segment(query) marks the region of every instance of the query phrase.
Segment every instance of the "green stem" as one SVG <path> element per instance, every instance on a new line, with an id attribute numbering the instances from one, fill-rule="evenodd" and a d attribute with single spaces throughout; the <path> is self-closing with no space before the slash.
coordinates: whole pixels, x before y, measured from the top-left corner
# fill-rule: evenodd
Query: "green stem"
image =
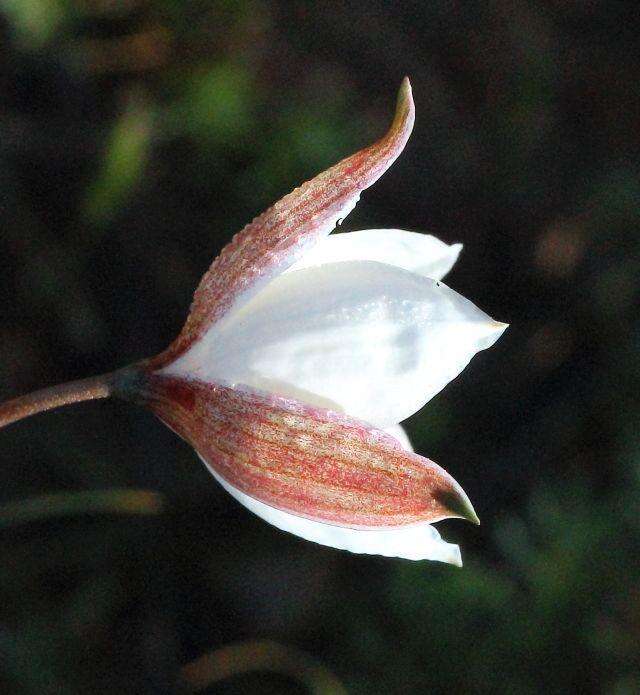
<path id="1" fill-rule="evenodd" d="M 0 404 L 0 429 L 12 423 L 42 412 L 65 405 L 91 400 L 107 398 L 116 395 L 122 396 L 127 390 L 128 384 L 132 382 L 132 377 L 139 376 L 140 370 L 134 366 L 101 375 L 70 382 L 50 387 L 10 400 Z"/>

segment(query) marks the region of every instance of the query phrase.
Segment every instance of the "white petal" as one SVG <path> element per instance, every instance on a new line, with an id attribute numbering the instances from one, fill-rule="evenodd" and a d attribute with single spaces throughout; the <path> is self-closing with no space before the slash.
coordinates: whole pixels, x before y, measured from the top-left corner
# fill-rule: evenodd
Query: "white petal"
<path id="1" fill-rule="evenodd" d="M 462 244 L 449 245 L 430 235 L 394 229 L 374 229 L 332 235 L 323 239 L 304 254 L 302 258 L 290 268 L 289 272 L 328 263 L 348 261 L 374 261 L 396 266 L 436 280 L 442 279 L 452 268 L 462 249 Z"/>
<path id="2" fill-rule="evenodd" d="M 241 384 L 347 414 L 381 427 L 389 427 L 411 416 L 461 371 L 477 351 L 490 347 L 505 328 L 447 286 L 393 266 L 372 262 L 347 262 L 324 265 L 282 275 L 229 320 L 213 328 L 184 355 L 166 369 L 168 373 L 231 384 Z"/>
<path id="3" fill-rule="evenodd" d="M 245 494 L 227 482 L 207 466 L 207 468 L 221 485 L 238 501 L 253 513 L 279 529 L 316 543 L 355 553 L 375 554 L 390 557 L 399 557 L 411 560 L 434 560 L 462 566 L 459 546 L 443 541 L 435 527 L 425 523 L 411 526 L 384 529 L 356 530 L 322 523 L 303 518 L 281 511 L 263 503 Z"/>
<path id="4" fill-rule="evenodd" d="M 414 448 L 406 431 L 400 424 L 384 428 L 386 432 L 398 440 L 402 446 L 406 451 L 414 452 Z"/>

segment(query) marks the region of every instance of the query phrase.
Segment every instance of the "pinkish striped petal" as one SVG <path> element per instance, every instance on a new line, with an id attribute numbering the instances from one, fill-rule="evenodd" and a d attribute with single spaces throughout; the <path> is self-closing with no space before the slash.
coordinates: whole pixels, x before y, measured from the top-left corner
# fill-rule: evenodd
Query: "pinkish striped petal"
<path id="1" fill-rule="evenodd" d="M 451 516 L 478 521 L 466 495 L 453 478 L 433 462 L 403 449 L 398 441 L 383 431 L 337 413 L 307 406 L 297 401 L 246 389 L 238 389 L 192 380 L 150 374 L 144 393 L 149 407 L 175 431 L 192 445 L 216 473 L 240 491 L 276 508 L 302 517 L 353 528 L 393 527 L 425 521 L 432 522 Z"/>
<path id="2" fill-rule="evenodd" d="M 344 218 L 353 209 L 362 191 L 374 183 L 396 159 L 406 144 L 414 123 L 414 107 L 409 80 L 405 78 L 399 92 L 395 117 L 387 134 L 378 141 L 345 159 L 293 191 L 255 219 L 236 235 L 215 260 L 196 290 L 188 318 L 179 336 L 167 350 L 152 361 L 151 365 L 156 368 L 164 366 L 180 355 L 213 324 L 255 295 L 266 283 L 284 271 L 303 255 L 304 251 L 332 230 L 339 218 Z"/>
<path id="3" fill-rule="evenodd" d="M 243 493 L 221 477 L 207 464 L 213 476 L 230 495 L 251 512 L 270 524 L 281 530 L 295 535 L 308 541 L 354 553 L 374 554 L 389 557 L 399 557 L 410 560 L 434 560 L 463 566 L 459 547 L 443 540 L 435 527 L 426 522 L 395 527 L 380 527 L 373 529 L 354 529 L 305 518 L 277 509 Z"/>

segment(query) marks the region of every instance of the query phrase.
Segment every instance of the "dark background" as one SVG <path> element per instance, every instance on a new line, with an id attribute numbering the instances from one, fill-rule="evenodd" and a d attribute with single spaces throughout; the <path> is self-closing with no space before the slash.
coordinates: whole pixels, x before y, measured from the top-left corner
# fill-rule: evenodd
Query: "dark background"
<path id="1" fill-rule="evenodd" d="M 303 652 L 332 671 L 350 693 L 640 693 L 639 347 L 640 145 L 640 13 L 637 2 L 560 1 L 378 2 L 8 0 L 0 21 L 0 398 L 116 368 L 162 350 L 180 329 L 199 277 L 235 230 L 300 182 L 379 136 L 389 123 L 399 82 L 409 74 L 418 111 L 415 131 L 404 154 L 343 224 L 345 228 L 394 227 L 425 231 L 466 247 L 448 283 L 511 329 L 408 423 L 417 449 L 447 468 L 466 489 L 484 524 L 441 523 L 443 536 L 462 545 L 465 568 L 352 555 L 302 542 L 253 518 L 218 487 L 190 449 L 149 414 L 118 402 L 88 403 L 25 421 L 0 432 L 0 691 L 8 694 L 169 693 L 196 688 L 193 672 L 179 669 L 203 654 L 240 641 L 266 639 Z M 226 660 L 230 671 L 262 667 L 262 671 L 221 680 L 221 669 L 203 669 L 211 693 L 338 693 L 317 667 L 287 676 L 303 656 L 261 660 L 259 647 L 249 645 L 243 667 L 237 653 Z M 126 488 L 158 493 L 126 495 Z"/>

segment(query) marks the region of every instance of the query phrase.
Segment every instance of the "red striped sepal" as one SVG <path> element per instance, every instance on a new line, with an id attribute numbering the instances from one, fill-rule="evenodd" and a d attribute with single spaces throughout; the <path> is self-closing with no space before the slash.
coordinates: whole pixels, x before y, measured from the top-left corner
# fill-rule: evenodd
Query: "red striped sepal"
<path id="1" fill-rule="evenodd" d="M 208 328 L 256 294 L 267 282 L 283 272 L 297 260 L 309 246 L 330 233 L 339 218 L 344 218 L 354 207 L 362 191 L 374 183 L 389 167 L 401 153 L 410 135 L 414 121 L 414 107 L 409 80 L 405 78 L 399 92 L 395 117 L 387 134 L 378 141 L 345 159 L 294 190 L 246 226 L 231 241 L 214 261 L 197 288 L 187 320 L 179 336 L 170 347 L 150 362 L 150 366 L 157 369 L 167 365 L 187 350 L 191 344 L 205 333 Z"/>
<path id="2" fill-rule="evenodd" d="M 450 517 L 464 518 L 477 523 L 477 517 L 464 491 L 452 477 L 432 461 L 404 450 L 393 437 L 364 423 L 331 411 L 311 407 L 297 401 L 242 388 L 233 388 L 191 380 L 151 374 L 144 392 L 147 404 L 157 415 L 198 451 L 210 467 L 239 490 L 271 506 L 306 518 L 352 528 L 393 527 L 422 521 L 433 522 Z"/>

